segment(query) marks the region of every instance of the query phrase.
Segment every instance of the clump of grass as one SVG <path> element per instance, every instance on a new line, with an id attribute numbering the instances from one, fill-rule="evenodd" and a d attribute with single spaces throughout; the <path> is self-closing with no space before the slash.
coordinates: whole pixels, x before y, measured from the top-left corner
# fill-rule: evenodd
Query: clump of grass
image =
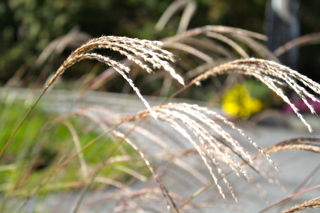
<path id="1" fill-rule="evenodd" d="M 218 174 L 222 175 L 223 179 L 235 200 L 237 199 L 229 182 L 219 163 L 221 161 L 226 164 L 240 177 L 240 173 L 249 180 L 249 178 L 244 170 L 239 165 L 231 155 L 233 153 L 240 157 L 243 160 L 247 162 L 254 167 L 249 153 L 227 132 L 221 128 L 221 126 L 208 117 L 208 115 L 212 116 L 236 130 L 263 153 L 265 155 L 264 151 L 254 142 L 244 134 L 242 130 L 236 127 L 230 122 L 220 115 L 203 107 L 200 107 L 196 105 L 180 104 L 167 104 L 153 109 L 158 113 L 157 117 L 170 125 L 184 137 L 194 146 L 210 173 L 218 188 L 221 195 L 225 198 L 224 193 L 213 170 L 214 167 L 217 170 Z M 191 136 L 177 121 L 182 122 L 199 140 L 200 144 L 193 140 Z M 223 141 L 218 140 L 217 137 L 212 135 L 203 125 L 207 126 L 218 134 L 223 138 Z M 135 116 L 138 118 L 148 116 L 144 113 L 140 113 Z M 270 163 L 274 164 L 270 158 L 266 155 L 270 162 Z"/>
<path id="2" fill-rule="evenodd" d="M 225 171 L 225 166 L 238 175 L 250 180 L 248 173 L 242 166 L 247 163 L 251 169 L 259 174 L 265 174 L 251 155 L 222 125 L 228 126 L 236 131 L 255 147 L 263 154 L 276 169 L 277 167 L 267 154 L 269 153 L 287 149 L 301 149 L 318 151 L 318 146 L 309 142 L 305 144 L 286 143 L 264 150 L 259 146 L 239 128 L 222 116 L 204 107 L 182 103 L 167 103 L 171 98 L 204 80 L 213 76 L 233 73 L 255 77 L 266 85 L 292 107 L 296 114 L 311 132 L 311 127 L 290 101 L 280 87 L 286 86 L 294 90 L 309 108 L 312 113 L 314 113 L 313 107 L 307 102 L 307 98 L 320 102 L 315 96 L 308 92 L 307 88 L 320 95 L 320 85 L 295 71 L 276 62 L 262 59 L 248 58 L 248 54 L 231 39 L 238 39 L 269 59 L 275 58 L 273 54 L 252 39 L 265 39 L 261 35 L 239 29 L 217 26 L 208 26 L 191 30 L 162 42 L 135 39 L 113 36 L 105 36 L 91 40 L 73 52 L 59 68 L 13 133 L 1 151 L 1 156 L 27 117 L 44 94 L 56 80 L 61 75 L 71 66 L 85 59 L 96 60 L 103 63 L 117 71 L 128 83 L 142 101 L 147 109 L 132 116 L 118 117 L 104 109 L 95 107 L 89 108 L 83 108 L 55 120 L 54 123 L 62 123 L 68 128 L 77 151 L 68 157 L 62 156 L 53 169 L 33 191 L 27 195 L 26 201 L 40 192 L 47 182 L 74 158 L 78 157 L 84 180 L 80 184 L 83 188 L 73 212 L 78 211 L 85 194 L 93 183 L 100 182 L 111 184 L 120 188 L 125 188 L 122 184 L 99 176 L 100 171 L 109 166 L 112 155 L 125 140 L 141 158 L 159 184 L 168 209 L 178 212 L 192 200 L 195 196 L 182 202 L 180 206 L 175 202 L 183 199 L 168 191 L 160 176 L 140 148 L 129 138 L 133 132 L 143 133 L 151 138 L 156 136 L 146 133 L 154 130 L 142 128 L 142 123 L 151 117 L 163 122 L 170 126 L 192 145 L 206 167 L 221 196 L 225 199 L 225 192 L 218 180 L 222 179 L 234 199 L 238 200 Z M 154 69 L 162 69 L 166 71 L 183 86 L 184 80 L 172 67 L 170 63 L 176 62 L 173 54 L 163 49 L 166 45 L 179 48 L 185 52 L 197 56 L 201 53 L 175 42 L 189 38 L 193 39 L 199 35 L 203 35 L 222 41 L 237 51 L 245 59 L 235 60 L 212 67 L 194 78 L 187 85 L 176 92 L 159 106 L 151 107 L 141 94 L 129 76 L 130 67 L 103 55 L 91 52 L 97 49 L 107 49 L 115 51 L 125 56 L 131 61 L 151 74 Z M 85 159 L 85 150 L 87 150 L 101 138 L 108 134 L 121 138 L 107 152 L 101 161 L 90 170 Z M 82 145 L 73 124 L 67 120 L 76 115 L 88 118 L 102 128 L 103 133 Z M 127 169 L 125 170 L 136 178 L 144 179 L 141 175 Z M 95 111 L 98 115 L 92 114 L 89 110 Z M 161 139 L 153 139 L 161 144 Z M 204 60 L 206 55 L 200 55 Z M 109 117 L 98 116 L 103 114 Z M 174 153 L 173 159 L 178 154 Z"/>

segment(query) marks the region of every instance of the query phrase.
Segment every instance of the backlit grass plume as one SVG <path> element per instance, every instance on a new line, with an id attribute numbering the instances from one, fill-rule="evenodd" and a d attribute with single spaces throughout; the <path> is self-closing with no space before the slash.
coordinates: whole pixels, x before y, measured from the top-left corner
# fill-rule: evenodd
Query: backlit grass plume
<path id="1" fill-rule="evenodd" d="M 174 69 L 170 66 L 169 62 L 175 62 L 173 54 L 160 48 L 161 42 L 145 40 L 133 39 L 125 37 L 108 36 L 104 36 L 96 39 L 93 39 L 73 52 L 61 66 L 49 82 L 45 89 L 50 87 L 55 80 L 69 67 L 78 62 L 87 59 L 96 60 L 114 68 L 129 84 L 143 102 L 147 108 L 151 111 L 151 108 L 146 100 L 143 98 L 138 89 L 127 75 L 130 71 L 130 68 L 114 60 L 109 57 L 94 53 L 88 53 L 95 49 L 109 49 L 120 53 L 149 73 L 153 73 L 153 69 L 163 69 L 169 72 L 173 78 L 175 78 L 180 84 L 184 85 L 184 82 L 181 76 L 176 73 Z"/>
<path id="2" fill-rule="evenodd" d="M 129 84 L 153 115 L 155 118 L 155 114 L 148 103 L 143 97 L 138 89 L 134 84 L 127 74 L 130 72 L 130 68 L 110 58 L 110 57 L 95 53 L 92 53 L 93 50 L 100 49 L 108 49 L 120 53 L 149 73 L 152 73 L 154 69 L 163 69 L 169 72 L 173 78 L 175 78 L 180 84 L 184 85 L 184 81 L 182 77 L 176 73 L 174 69 L 170 66 L 170 62 L 176 61 L 175 60 L 172 53 L 161 48 L 162 42 L 156 41 L 143 40 L 132 38 L 112 36 L 104 36 L 91 40 L 77 49 L 64 61 L 55 74 L 50 80 L 39 97 L 15 130 L 0 153 L 0 157 L 9 143 L 28 115 L 50 86 L 55 82 L 57 78 L 65 72 L 67 68 L 80 61 L 87 59 L 96 60 L 114 68 Z"/>
<path id="3" fill-rule="evenodd" d="M 247 53 L 249 49 L 257 56 L 261 57 L 268 60 L 278 61 L 277 57 L 269 50 L 264 46 L 263 42 L 267 40 L 266 36 L 261 34 L 237 28 L 222 26 L 210 25 L 189 30 L 174 36 L 165 38 L 161 40 L 161 47 L 169 50 L 179 56 L 180 60 L 176 61 L 175 66 L 175 70 L 179 72 L 185 80 L 191 79 L 211 68 L 240 58 L 249 58 L 249 53 Z M 170 85 L 177 89 L 179 85 L 171 84 L 171 76 L 167 75 L 154 75 L 144 79 L 144 83 L 156 79 L 164 78 L 161 90 L 161 94 L 168 94 Z M 88 86 L 87 90 L 91 90 L 101 86 L 103 82 L 108 81 L 107 77 L 116 72 L 112 67 L 96 77 L 94 81 Z M 124 62 L 127 64 L 133 64 L 133 62 L 128 59 Z M 176 1 L 181 3 L 186 1 Z"/>
<path id="4" fill-rule="evenodd" d="M 307 77 L 287 67 L 275 62 L 261 59 L 250 58 L 252 59 L 246 59 L 236 60 L 213 68 L 195 78 L 188 86 L 195 84 L 212 76 L 223 74 L 238 73 L 254 77 L 259 80 L 267 86 L 273 91 L 287 103 L 293 110 L 300 119 L 308 128 L 310 132 L 313 131 L 311 127 L 299 112 L 298 108 L 291 102 L 284 92 L 279 86 L 284 86 L 289 88 L 293 90 L 303 101 L 313 114 L 315 114 L 314 108 L 308 103 L 307 98 L 309 98 L 315 102 L 320 102 L 314 95 L 307 91 L 304 87 L 308 88 L 316 94 L 320 94 L 320 85 Z"/>
<path id="5" fill-rule="evenodd" d="M 245 161 L 251 168 L 258 172 L 261 170 L 255 163 L 247 150 L 227 131 L 222 127 L 222 123 L 236 131 L 255 147 L 268 159 L 271 164 L 275 165 L 266 153 L 249 137 L 245 135 L 243 131 L 225 118 L 217 113 L 204 107 L 182 103 L 172 103 L 153 107 L 152 109 L 158 119 L 169 125 L 191 144 L 200 156 L 203 162 L 214 181 L 222 197 L 225 198 L 225 194 L 218 180 L 218 176 L 222 177 L 224 182 L 235 200 L 237 200 L 236 196 L 225 172 L 225 164 L 239 176 L 243 175 L 249 182 L 249 177 L 245 169 L 241 167 L 241 162 Z M 147 118 L 152 116 L 149 110 L 142 111 L 132 116 L 126 117 L 121 120 L 118 116 L 117 120 L 113 114 L 101 108 L 90 107 L 79 109 L 62 119 L 76 115 L 80 115 L 88 118 L 97 124 L 106 131 L 116 125 L 122 132 L 124 127 L 132 122 Z M 148 137 L 149 140 L 162 147 L 166 152 L 171 149 L 161 144 L 161 138 Z M 155 179 L 159 181 L 161 189 L 165 188 L 152 168 L 151 170 Z M 141 136 L 142 131 L 137 128 L 134 131 Z M 93 112 L 98 113 L 96 117 L 88 116 Z M 136 151 L 140 149 L 134 145 L 130 145 L 135 147 Z M 150 165 L 149 161 L 145 160 L 146 164 Z M 151 132 L 153 128 L 145 130 Z M 178 153 L 172 153 L 173 157 Z M 167 192 L 166 197 L 169 197 Z M 182 166 L 181 162 L 179 165 Z"/>

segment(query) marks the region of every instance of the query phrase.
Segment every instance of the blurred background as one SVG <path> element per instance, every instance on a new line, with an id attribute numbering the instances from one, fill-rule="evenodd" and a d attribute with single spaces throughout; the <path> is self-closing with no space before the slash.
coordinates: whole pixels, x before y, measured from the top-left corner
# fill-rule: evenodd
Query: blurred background
<path id="1" fill-rule="evenodd" d="M 133 37 L 149 39 L 162 39 L 176 34 L 183 9 L 175 14 L 161 31 L 155 31 L 155 26 L 160 17 L 173 1 L 169 0 L 154 1 L 136 0 L 124 0 L 120 1 L 108 0 L 84 0 L 76 1 L 54 0 L 1 0 L 0 5 L 0 85 L 5 85 L 15 74 L 17 78 L 26 80 L 19 83 L 18 87 L 28 87 L 30 83 L 36 80 L 43 83 L 48 76 L 44 75 L 42 80 L 40 73 L 50 73 L 54 72 L 72 51 L 91 37 L 97 37 L 103 35 L 112 35 Z M 266 33 L 265 25 L 267 6 L 267 0 L 241 0 L 237 1 L 227 0 L 196 0 L 196 9 L 188 27 L 189 29 L 208 25 L 222 25 L 240 28 L 260 33 Z M 320 31 L 320 15 L 319 11 L 320 1 L 300 1 L 300 6 L 297 14 L 300 24 L 299 34 L 303 35 Z M 297 65 L 297 70 L 320 83 L 320 53 L 318 45 L 311 45 L 300 48 L 299 61 Z M 38 58 L 42 51 L 54 40 L 71 32 L 81 32 L 81 38 L 68 44 L 57 57 L 52 57 L 45 62 L 40 63 Z M 90 70 L 97 75 L 105 70 L 105 66 L 92 61 L 87 61 L 72 67 L 62 77 L 66 80 L 74 80 L 85 74 Z M 99 89 L 117 92 L 121 92 L 123 87 L 116 83 L 107 88 L 103 87 Z M 141 92 L 147 95 L 150 90 L 146 89 Z"/>
<path id="2" fill-rule="evenodd" d="M 186 29 L 191 29 L 208 25 L 221 25 L 239 28 L 271 36 L 268 42 L 263 43 L 273 51 L 285 43 L 297 37 L 320 32 L 320 1 L 276 0 L 160 0 L 156 1 L 136 0 L 8 0 L 0 0 L 0 88 L 0 143 L 2 147 L 38 95 L 31 90 L 11 90 L 11 88 L 41 89 L 50 76 L 55 72 L 72 51 L 92 38 L 104 35 L 112 35 L 154 40 L 161 40 L 177 34 L 181 19 L 188 9 L 190 20 Z M 71 66 L 61 77 L 55 88 L 64 90 L 48 92 L 40 103 L 43 108 L 36 108 L 17 134 L 0 161 L 0 191 L 8 192 L 8 196 L 24 195 L 39 184 L 44 172 L 48 172 L 62 156 L 68 156 L 75 151 L 70 138 L 78 135 L 81 147 L 101 134 L 84 116 L 69 118 L 70 123 L 47 125 L 62 113 L 67 113 L 81 106 L 94 103 L 99 106 L 108 106 L 108 109 L 134 113 L 146 107 L 139 101 L 125 94 L 134 93 L 125 80 L 119 75 L 106 72 L 107 66 L 96 61 L 86 60 Z M 304 131 L 308 130 L 298 119 L 292 120 L 285 118 L 283 110 L 291 110 L 283 108 L 284 102 L 259 81 L 244 78 L 235 83 L 228 81 L 228 76 L 220 76 L 211 80 L 202 82 L 202 87 L 194 87 L 180 94 L 179 98 L 193 99 L 195 103 L 214 108 L 216 103 L 221 103 L 228 113 L 245 119 L 266 109 L 277 106 L 279 110 L 272 116 L 286 121 L 284 126 L 288 124 L 297 126 Z M 317 82 L 320 82 L 320 55 L 318 38 L 314 45 L 303 46 L 279 58 L 282 63 L 295 69 Z M 152 76 L 133 68 L 129 75 L 143 95 L 156 96 L 168 96 L 182 87 L 169 79 L 170 88 L 165 91 L 166 78 L 164 72 L 157 72 Z M 85 184 L 78 161 L 74 161 L 65 167 L 56 179 L 42 190 L 45 194 L 54 190 L 79 189 Z M 102 170 L 101 176 L 120 181 L 126 181 L 132 177 L 125 172 L 123 167 L 139 171 L 148 178 L 151 176 L 139 157 L 137 161 L 119 164 Z M 262 143 L 263 148 L 270 146 L 270 135 L 274 136 L 272 143 L 301 135 L 294 126 L 290 129 L 282 129 L 278 132 L 273 129 L 253 133 L 251 137 Z M 104 159 L 106 153 L 111 149 L 107 142 L 86 150 L 83 155 L 89 166 L 93 167 Z M 174 2 L 184 4 L 168 21 L 161 29 L 157 23 L 168 8 L 172 8 Z M 198 61 L 186 54 L 179 61 L 178 74 L 184 74 L 182 68 L 199 66 Z M 78 94 L 88 90 L 115 92 L 120 94 L 110 94 L 98 93 L 78 99 Z M 105 54 L 116 60 L 124 60 L 119 54 L 108 50 L 100 50 L 96 52 Z M 239 122 L 249 129 L 256 129 L 259 118 L 252 118 L 252 123 Z M 260 57 L 242 42 L 236 41 L 252 57 Z M 308 158 L 292 156 L 287 162 L 297 159 L 303 168 L 311 162 L 299 161 Z M 319 132 L 319 119 L 310 124 Z M 288 178 L 297 177 L 297 169 L 293 167 L 294 174 L 287 173 Z M 123 149 L 130 155 L 135 152 L 129 147 Z M 278 128 L 273 120 L 269 126 Z M 235 111 L 234 103 L 242 110 Z M 143 143 L 146 150 L 152 145 Z M 320 113 L 319 103 L 314 109 Z M 291 101 L 299 107 L 301 102 Z M 107 136 L 104 141 L 113 142 Z M 152 106 L 162 103 L 157 100 Z M 229 83 L 232 87 L 222 88 Z M 231 49 L 233 55 L 240 56 Z M 300 172 L 301 176 L 310 172 Z M 184 62 L 189 57 L 190 61 Z"/>

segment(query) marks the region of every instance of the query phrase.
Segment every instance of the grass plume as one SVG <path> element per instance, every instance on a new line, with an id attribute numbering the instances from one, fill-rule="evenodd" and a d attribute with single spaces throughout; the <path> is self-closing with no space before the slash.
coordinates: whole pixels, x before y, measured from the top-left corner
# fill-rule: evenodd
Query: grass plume
<path id="1" fill-rule="evenodd" d="M 125 66 L 118 62 L 106 56 L 94 53 L 87 53 L 96 49 L 109 49 L 118 52 L 126 57 L 148 72 L 152 72 L 152 70 L 147 63 L 151 64 L 153 69 L 159 69 L 161 68 L 169 72 L 173 78 L 177 79 L 180 84 L 184 85 L 184 81 L 181 76 L 176 73 L 174 69 L 170 66 L 169 62 L 173 62 L 175 60 L 172 53 L 160 48 L 162 42 L 145 40 L 133 39 L 125 37 L 107 36 L 103 36 L 92 40 L 91 40 L 77 49 L 64 61 L 55 74 L 49 81 L 40 95 L 10 137 L 0 152 L 0 157 L 1 157 L 6 148 L 22 124 L 44 94 L 48 89 L 57 79 L 61 75 L 72 65 L 82 60 L 88 59 L 100 61 L 108 66 L 113 67 L 129 84 L 153 115 L 155 118 L 155 115 L 147 101 L 144 99 L 139 90 L 134 84 L 132 80 L 125 74 L 130 72 L 130 68 Z M 141 57 L 144 61 L 140 60 Z"/>
<path id="2" fill-rule="evenodd" d="M 298 108 L 292 103 L 279 86 L 285 86 L 293 89 L 296 93 L 303 101 L 307 106 L 310 109 L 311 113 L 315 114 L 314 108 L 308 103 L 307 98 L 309 98 L 313 101 L 320 103 L 320 100 L 316 98 L 313 94 L 309 93 L 304 87 L 299 85 L 297 81 L 314 92 L 320 95 L 320 85 L 307 77 L 287 67 L 272 61 L 260 59 L 250 58 L 252 59 L 243 59 L 237 60 L 215 67 L 193 79 L 191 83 L 187 86 L 191 85 L 206 79 L 212 76 L 223 74 L 235 73 L 239 73 L 245 75 L 252 76 L 256 78 L 266 85 L 280 97 L 289 105 L 300 119 L 307 127 L 310 132 L 313 131 L 311 127 L 299 112 Z"/>

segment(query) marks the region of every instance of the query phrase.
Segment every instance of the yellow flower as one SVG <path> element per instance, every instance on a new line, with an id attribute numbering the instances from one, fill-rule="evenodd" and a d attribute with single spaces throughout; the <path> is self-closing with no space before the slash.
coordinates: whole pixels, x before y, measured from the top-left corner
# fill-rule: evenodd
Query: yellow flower
<path id="1" fill-rule="evenodd" d="M 258 112 L 262 109 L 262 104 L 260 100 L 253 98 L 250 97 L 247 90 L 244 85 L 238 84 L 237 84 L 230 90 L 224 95 L 222 102 L 222 108 L 225 113 L 234 115 L 238 117 L 248 118 L 250 115 Z"/>

